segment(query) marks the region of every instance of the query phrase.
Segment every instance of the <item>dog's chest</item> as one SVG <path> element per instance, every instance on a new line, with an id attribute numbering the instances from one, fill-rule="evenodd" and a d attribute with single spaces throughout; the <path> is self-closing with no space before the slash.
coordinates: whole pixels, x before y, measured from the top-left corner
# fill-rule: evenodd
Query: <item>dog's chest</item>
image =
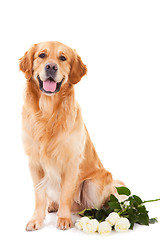
<path id="1" fill-rule="evenodd" d="M 70 161 L 75 161 L 75 160 L 80 162 L 83 158 L 83 153 L 85 142 L 85 135 L 84 126 L 82 121 L 77 122 L 69 114 L 66 119 L 67 125 L 66 123 L 67 128 L 65 128 L 59 124 L 57 125 L 50 121 L 50 118 L 43 117 L 44 115 L 30 111 L 24 109 L 23 114 L 23 141 L 26 153 L 35 163 L 39 165 L 43 168 L 45 175 L 43 179 L 40 182 L 38 186 L 39 189 L 44 188 L 52 201 L 58 202 L 59 200 L 61 188 L 61 176 L 67 165 L 66 164 Z M 52 134 L 55 130 L 56 135 Z"/>
<path id="2" fill-rule="evenodd" d="M 41 158 L 45 158 L 44 155 L 48 154 L 49 158 L 56 158 L 58 155 L 58 158 L 66 158 L 66 156 L 71 157 L 71 155 L 80 155 L 83 150 L 85 139 L 84 126 L 81 122 L 76 123 L 74 118 L 69 115 L 65 117 L 65 121 L 62 122 L 61 123 L 57 116 L 55 121 L 48 117 L 40 113 L 34 113 L 25 109 L 24 109 L 22 114 L 23 120 L 23 140 L 24 146 L 28 148 L 27 155 L 29 155 L 36 151 L 40 152 L 39 153 Z"/>

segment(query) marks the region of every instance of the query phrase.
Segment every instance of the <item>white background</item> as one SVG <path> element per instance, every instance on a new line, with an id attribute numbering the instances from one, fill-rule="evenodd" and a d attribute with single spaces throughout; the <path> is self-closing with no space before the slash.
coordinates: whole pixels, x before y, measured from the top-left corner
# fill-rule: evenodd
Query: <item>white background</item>
<path id="1" fill-rule="evenodd" d="M 58 0 L 46 1 L 3 1 L 0 7 L 1 11 L 0 20 L 1 28 L 0 47 L 0 89 L 0 107 L 1 111 L 0 120 L 1 155 L 0 188 L 1 193 L 0 202 L 0 231 L 1 239 L 19 238 L 24 239 L 60 239 L 68 237 L 79 239 L 97 239 L 97 234 L 87 235 L 75 229 L 63 232 L 56 228 L 56 214 L 47 215 L 45 227 L 40 231 L 25 233 L 25 225 L 32 215 L 34 204 L 34 197 L 31 178 L 29 173 L 27 159 L 23 151 L 21 140 L 21 111 L 23 103 L 22 94 L 25 82 L 25 78 L 18 68 L 18 60 L 33 43 L 49 40 L 57 40 L 77 50 L 84 62 L 88 67 L 88 73 L 76 87 L 76 97 L 82 108 L 83 117 L 100 158 L 105 167 L 112 172 L 114 178 L 123 180 L 133 193 L 139 195 L 144 200 L 160 198 L 160 191 L 159 187 L 160 179 L 159 173 L 160 147 L 160 2 L 152 0 L 116 1 L 98 0 L 64 1 Z M 136 226 L 134 231 L 130 231 L 125 234 L 112 233 L 109 238 L 116 239 L 155 238 L 159 236 L 160 223 L 148 227 L 142 226 Z M 146 205 L 151 217 L 160 217 L 160 202 Z"/>

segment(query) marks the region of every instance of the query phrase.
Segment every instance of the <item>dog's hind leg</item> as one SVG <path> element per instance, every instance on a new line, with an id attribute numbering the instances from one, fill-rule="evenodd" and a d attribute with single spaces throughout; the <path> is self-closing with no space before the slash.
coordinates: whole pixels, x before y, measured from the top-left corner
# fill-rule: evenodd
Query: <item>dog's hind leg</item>
<path id="1" fill-rule="evenodd" d="M 51 201 L 50 200 L 48 207 L 48 213 L 57 212 L 59 207 L 59 204 L 55 202 Z"/>
<path id="2" fill-rule="evenodd" d="M 81 189 L 81 198 L 80 200 L 81 204 L 81 208 L 83 205 L 83 209 L 88 208 L 100 208 L 110 199 L 110 195 L 112 194 L 115 195 L 121 202 L 124 198 L 124 196 L 120 196 L 117 192 L 116 187 L 123 186 L 125 186 L 123 182 L 116 180 L 115 182 L 112 178 L 112 176 L 110 172 L 109 173 L 106 169 L 102 169 L 92 178 L 88 179 L 83 182 L 83 186 Z"/>

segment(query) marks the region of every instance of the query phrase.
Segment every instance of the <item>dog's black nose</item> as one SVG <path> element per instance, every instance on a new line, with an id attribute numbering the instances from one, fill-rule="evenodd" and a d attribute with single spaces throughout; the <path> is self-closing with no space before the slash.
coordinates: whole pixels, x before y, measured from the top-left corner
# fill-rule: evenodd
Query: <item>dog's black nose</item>
<path id="1" fill-rule="evenodd" d="M 45 66 L 46 75 L 49 77 L 53 77 L 57 71 L 58 69 L 58 65 L 55 63 L 47 63 Z"/>

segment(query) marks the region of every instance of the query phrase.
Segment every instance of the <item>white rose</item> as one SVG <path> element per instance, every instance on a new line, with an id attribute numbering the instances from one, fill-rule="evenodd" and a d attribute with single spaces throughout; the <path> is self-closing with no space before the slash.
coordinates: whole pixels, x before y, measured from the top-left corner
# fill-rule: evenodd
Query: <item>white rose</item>
<path id="1" fill-rule="evenodd" d="M 120 216 L 115 212 L 110 213 L 109 216 L 104 220 L 106 221 L 112 226 L 114 226 L 116 223 L 120 218 Z"/>
<path id="2" fill-rule="evenodd" d="M 83 231 L 87 233 L 93 233 L 97 231 L 98 229 L 99 222 L 95 219 L 91 219 L 93 220 L 87 221 L 83 224 Z"/>
<path id="3" fill-rule="evenodd" d="M 103 235 L 108 235 L 111 231 L 111 225 L 106 221 L 102 221 L 104 222 L 99 223 L 98 230 L 99 233 Z"/>
<path id="4" fill-rule="evenodd" d="M 115 226 L 115 230 L 119 232 L 127 231 L 129 229 L 130 225 L 130 223 L 128 219 L 126 218 L 122 218 L 124 217 L 120 218 L 116 223 Z"/>
<path id="5" fill-rule="evenodd" d="M 91 220 L 87 217 L 82 217 L 79 221 L 78 219 L 76 223 L 75 224 L 76 228 L 80 229 L 78 230 L 83 230 L 83 225 L 87 222 Z"/>

